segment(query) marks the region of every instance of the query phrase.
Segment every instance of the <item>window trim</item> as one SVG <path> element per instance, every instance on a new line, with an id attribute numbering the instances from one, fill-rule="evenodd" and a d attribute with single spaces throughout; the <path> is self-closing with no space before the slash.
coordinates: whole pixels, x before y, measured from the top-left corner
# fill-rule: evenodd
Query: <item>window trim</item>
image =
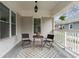
<path id="1" fill-rule="evenodd" d="M 9 29 L 8 33 L 8 36 L 4 37 L 0 37 L 0 39 L 10 38 L 9 37 L 10 31 L 9 33 L 10 29 L 9 31 L 10 26 L 9 28 L 10 24 L 9 20 L 10 14 L 9 12 L 10 10 L 7 6 L 0 2 L 0 4 L 1 4 L 3 8 L 6 8 L 3 10 L 7 10 L 8 15 L 7 13 L 8 19 L 7 20 L 9 21 L 5 21 L 0 19 L 0 22 L 3 23 L 7 24 L 8 22 L 8 28 L 9 26 L 8 31 Z M 4 16 L 3 14 L 2 18 Z"/>
<path id="2" fill-rule="evenodd" d="M 15 15 L 15 23 L 12 23 L 12 18 L 11 19 L 11 37 L 14 36 L 18 35 L 16 33 L 17 30 L 16 29 L 17 24 L 16 26 L 16 19 L 17 21 L 16 17 L 17 17 L 16 13 L 11 10 L 11 17 L 12 17 L 12 13 L 16 14 Z M 15 25 L 15 34 L 13 36 L 12 31 L 12 25 Z"/>
<path id="3" fill-rule="evenodd" d="M 0 2 L 2 4 L 7 8 L 8 8 L 9 12 L 8 10 L 9 14 L 9 21 L 8 22 L 6 21 L 0 20 L 0 22 L 10 23 L 9 24 L 9 35 L 8 33 L 9 36 L 8 37 L 0 38 L 1 39 L 8 39 L 17 35 L 17 14 L 5 5 L 4 4 Z M 16 17 L 15 20 L 16 24 L 15 22 L 16 27 L 15 31 L 16 31 L 15 35 L 10 35 L 12 34 L 11 29 L 11 23 L 12 25 L 11 20 L 11 12 L 14 12 Z M 14 23 L 13 22 L 13 24 L 14 24 Z"/>
<path id="4" fill-rule="evenodd" d="M 32 21 L 33 19 L 32 24 L 32 33 L 35 34 L 34 31 L 34 18 L 40 18 L 40 24 L 41 34 L 42 32 L 42 17 L 32 17 Z"/>

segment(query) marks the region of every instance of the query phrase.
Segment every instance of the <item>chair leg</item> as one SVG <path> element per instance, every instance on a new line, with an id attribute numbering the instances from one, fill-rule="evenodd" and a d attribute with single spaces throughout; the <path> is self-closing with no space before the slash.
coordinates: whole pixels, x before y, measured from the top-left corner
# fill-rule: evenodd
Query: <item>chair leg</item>
<path id="1" fill-rule="evenodd" d="M 54 42 L 44 42 L 43 47 L 46 45 L 49 46 L 49 50 L 51 47 L 55 47 L 51 44 Z M 50 44 L 47 44 L 48 43 Z"/>
<path id="2" fill-rule="evenodd" d="M 28 41 L 22 41 L 22 47 L 23 49 L 25 44 L 26 45 L 31 44 L 31 41 L 26 42 Z"/>
<path id="3" fill-rule="evenodd" d="M 33 40 L 33 49 L 35 46 L 35 37 Z"/>
<path id="4" fill-rule="evenodd" d="M 46 47 L 45 45 L 50 46 L 46 43 L 49 43 L 45 41 L 43 45 L 43 48 L 45 46 Z M 47 48 L 48 48 L 49 47 L 47 47 Z"/>
<path id="5" fill-rule="evenodd" d="M 43 47 L 45 46 L 46 42 L 44 42 Z"/>
<path id="6" fill-rule="evenodd" d="M 22 40 L 22 47 L 23 49 L 24 42 Z"/>
<path id="7" fill-rule="evenodd" d="M 51 42 L 51 47 L 55 47 L 53 45 L 53 42 Z"/>

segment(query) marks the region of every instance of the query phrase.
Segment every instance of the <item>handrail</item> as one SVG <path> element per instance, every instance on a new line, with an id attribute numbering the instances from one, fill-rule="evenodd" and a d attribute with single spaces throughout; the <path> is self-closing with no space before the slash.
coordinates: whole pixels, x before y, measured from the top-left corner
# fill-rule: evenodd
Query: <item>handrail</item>
<path id="1" fill-rule="evenodd" d="M 55 30 L 54 32 L 55 36 L 55 41 L 58 41 L 56 42 L 63 46 L 66 50 L 72 52 L 73 55 L 74 53 L 79 56 L 79 31 L 75 31 L 71 30 L 72 31 L 68 30 L 70 31 L 64 30 L 57 30 L 59 31 Z"/>
<path id="2" fill-rule="evenodd" d="M 69 32 L 79 32 L 79 29 L 69 29 L 71 30 L 67 29 L 56 29 L 53 31 L 58 31 Z"/>

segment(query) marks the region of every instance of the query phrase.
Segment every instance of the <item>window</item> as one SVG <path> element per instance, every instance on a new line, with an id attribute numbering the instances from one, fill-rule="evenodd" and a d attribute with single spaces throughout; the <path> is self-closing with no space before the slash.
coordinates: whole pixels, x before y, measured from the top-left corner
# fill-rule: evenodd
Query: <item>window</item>
<path id="1" fill-rule="evenodd" d="M 15 35 L 16 35 L 16 14 L 15 13 L 11 11 L 11 23 L 9 22 L 9 18 L 10 14 L 9 11 L 10 11 L 6 6 L 1 3 L 0 4 L 0 39 L 2 39 L 8 37 L 9 37 L 9 33 L 10 31 L 12 36 Z M 9 30 L 10 28 L 10 23 L 11 25 L 11 31 Z"/>
<path id="2" fill-rule="evenodd" d="M 34 18 L 34 33 L 41 33 L 41 19 L 39 18 Z"/>
<path id="3" fill-rule="evenodd" d="M 9 37 L 9 9 L 1 3 L 0 4 L 0 36 L 1 40 L 3 38 Z"/>
<path id="4" fill-rule="evenodd" d="M 16 15 L 12 10 L 11 13 L 11 35 L 13 35 L 11 36 L 16 35 Z"/>
<path id="5" fill-rule="evenodd" d="M 0 23 L 0 39 L 1 37 L 1 21 Z"/>
<path id="6" fill-rule="evenodd" d="M 70 24 L 70 29 L 72 29 L 72 24 Z"/>

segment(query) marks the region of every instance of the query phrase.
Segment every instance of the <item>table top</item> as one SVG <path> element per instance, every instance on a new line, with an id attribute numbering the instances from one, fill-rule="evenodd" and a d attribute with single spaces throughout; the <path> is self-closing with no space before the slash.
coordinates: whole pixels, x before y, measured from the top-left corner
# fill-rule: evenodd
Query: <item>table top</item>
<path id="1" fill-rule="evenodd" d="M 41 35 L 33 35 L 33 38 L 43 38 L 43 36 Z"/>

